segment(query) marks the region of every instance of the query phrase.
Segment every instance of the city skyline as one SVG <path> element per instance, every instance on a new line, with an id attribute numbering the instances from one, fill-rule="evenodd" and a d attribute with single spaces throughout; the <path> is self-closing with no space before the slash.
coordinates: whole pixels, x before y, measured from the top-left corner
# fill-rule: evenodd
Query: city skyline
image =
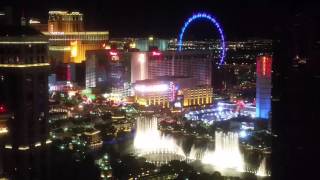
<path id="1" fill-rule="evenodd" d="M 12 6 L 15 10 L 16 17 L 20 17 L 23 14 L 27 17 L 39 18 L 42 22 L 46 23 L 47 13 L 50 10 L 57 10 L 80 11 L 84 13 L 85 24 L 87 29 L 92 30 L 109 30 L 112 37 L 126 37 L 130 36 L 137 37 L 143 37 L 151 35 L 169 38 L 177 37 L 179 30 L 186 18 L 198 12 L 204 12 L 213 13 L 222 24 L 227 35 L 227 39 L 242 39 L 258 37 L 271 38 L 273 33 L 285 21 L 296 15 L 305 14 L 315 17 L 317 10 L 317 2 L 309 3 L 304 1 L 298 2 L 267 0 L 257 2 L 249 0 L 237 1 L 222 1 L 213 2 L 209 0 L 205 0 L 200 2 L 192 1 L 159 1 L 154 4 L 149 1 L 144 0 L 132 1 L 116 1 L 112 2 L 100 0 L 87 1 L 65 0 L 61 1 L 41 0 L 33 0 L 20 2 L 15 0 L 11 1 L 5 0 L 0 5 L 7 5 Z M 217 36 L 207 24 L 203 23 L 199 23 L 193 27 L 194 32 L 201 30 L 204 33 L 189 33 L 190 38 L 216 38 Z M 38 4 L 43 7 L 39 9 L 34 4 Z"/>
<path id="2" fill-rule="evenodd" d="M 306 161 L 316 159 L 318 146 L 315 140 L 318 127 L 314 124 L 320 117 L 317 104 L 320 100 L 319 78 L 320 40 L 320 16 L 317 3 L 268 0 L 216 1 L 209 0 L 163 1 L 112 1 L 98 0 L 84 1 L 70 0 L 52 1 L 48 0 L 12 1 L 0 1 L 0 180 L 56 180 L 164 179 L 173 180 L 184 179 L 215 180 L 226 179 L 253 180 L 314 179 L 314 172 L 318 167 Z"/>

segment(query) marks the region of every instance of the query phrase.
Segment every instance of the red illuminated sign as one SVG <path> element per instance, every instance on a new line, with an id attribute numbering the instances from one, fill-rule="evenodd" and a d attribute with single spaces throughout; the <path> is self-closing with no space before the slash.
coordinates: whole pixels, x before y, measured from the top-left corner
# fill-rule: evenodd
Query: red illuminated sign
<path id="1" fill-rule="evenodd" d="M 260 56 L 262 57 L 258 57 L 257 62 L 257 76 L 260 77 L 270 77 L 271 75 L 272 62 L 272 58 L 269 56 Z"/>

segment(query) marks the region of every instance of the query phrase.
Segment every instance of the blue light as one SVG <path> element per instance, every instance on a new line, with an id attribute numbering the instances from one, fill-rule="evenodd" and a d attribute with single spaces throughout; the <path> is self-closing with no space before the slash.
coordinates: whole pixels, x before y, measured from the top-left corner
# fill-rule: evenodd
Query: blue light
<path id="1" fill-rule="evenodd" d="M 224 59 L 226 55 L 226 50 L 225 39 L 222 28 L 221 27 L 214 17 L 209 14 L 203 13 L 197 13 L 189 18 L 184 24 L 179 35 L 178 42 L 178 50 L 181 51 L 182 49 L 182 44 L 184 32 L 191 22 L 197 19 L 206 19 L 212 22 L 212 23 L 217 29 L 219 33 L 221 42 L 221 49 L 220 59 L 219 63 L 218 68 L 220 68 L 220 66 L 224 64 Z"/>

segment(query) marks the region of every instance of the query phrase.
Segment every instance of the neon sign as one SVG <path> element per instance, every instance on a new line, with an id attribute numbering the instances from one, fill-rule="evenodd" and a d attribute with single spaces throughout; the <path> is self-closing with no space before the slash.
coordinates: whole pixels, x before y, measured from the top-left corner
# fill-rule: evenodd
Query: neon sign
<path id="1" fill-rule="evenodd" d="M 160 56 L 162 54 L 160 52 L 154 51 L 152 53 L 153 56 Z"/>
<path id="2" fill-rule="evenodd" d="M 134 88 L 136 91 L 144 93 L 149 92 L 164 92 L 169 90 L 169 88 L 168 84 L 157 84 L 153 85 L 136 85 Z"/>
<path id="3" fill-rule="evenodd" d="M 225 38 L 222 27 L 220 25 L 214 17 L 209 14 L 203 13 L 197 13 L 189 18 L 184 24 L 180 32 L 178 39 L 178 51 L 181 51 L 183 43 L 182 44 L 183 38 L 183 36 L 187 28 L 191 23 L 192 22 L 199 19 L 206 19 L 210 21 L 217 29 L 219 33 L 220 37 L 221 45 L 221 50 L 220 57 L 219 66 L 224 64 L 224 59 L 226 55 L 226 49 Z"/>
<path id="4" fill-rule="evenodd" d="M 114 51 L 110 51 L 109 54 L 112 56 L 117 56 L 118 54 L 118 53 Z"/>

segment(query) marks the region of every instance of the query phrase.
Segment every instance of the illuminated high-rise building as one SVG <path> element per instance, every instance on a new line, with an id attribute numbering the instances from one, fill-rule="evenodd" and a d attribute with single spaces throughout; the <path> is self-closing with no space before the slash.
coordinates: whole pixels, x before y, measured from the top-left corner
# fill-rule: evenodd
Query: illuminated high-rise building
<path id="1" fill-rule="evenodd" d="M 54 32 L 50 33 L 50 32 L 43 33 L 49 37 L 49 60 L 53 62 L 74 63 L 80 63 L 85 60 L 85 52 L 88 50 L 94 50 L 103 48 L 103 44 L 107 43 L 108 37 L 108 32 L 107 31 L 103 32 Z"/>
<path id="2" fill-rule="evenodd" d="M 111 92 L 112 89 L 123 89 L 125 83 L 129 81 L 128 76 L 129 71 L 128 68 L 125 68 L 123 56 L 121 52 L 114 50 L 108 50 L 102 49 L 100 50 L 93 50 L 87 52 L 86 68 L 86 88 L 91 88 L 95 89 L 99 92 Z"/>
<path id="3" fill-rule="evenodd" d="M 49 61 L 53 63 L 57 62 L 68 63 L 80 63 L 85 60 L 85 52 L 88 50 L 94 50 L 103 48 L 107 42 L 109 38 L 109 31 L 100 31 L 96 32 L 90 31 L 85 31 L 83 21 L 83 14 L 79 12 L 57 11 L 49 11 L 48 28 L 48 32 L 42 32 L 49 37 Z"/>
<path id="4" fill-rule="evenodd" d="M 203 52 L 199 51 L 192 51 L 194 52 L 186 51 L 177 52 L 175 51 L 153 51 L 149 52 L 134 52 L 131 57 L 131 84 L 138 80 L 151 79 L 156 79 L 162 76 L 179 76 L 190 77 L 195 78 L 195 86 L 203 85 L 207 85 L 211 86 L 212 82 L 212 75 L 213 59 L 212 54 L 208 51 Z"/>
<path id="5" fill-rule="evenodd" d="M 271 75 L 272 61 L 272 57 L 270 56 L 260 56 L 257 58 L 256 67 L 257 67 L 256 72 L 257 79 L 256 80 L 256 117 L 264 119 L 269 119 L 269 116 L 271 108 Z"/>
<path id="6" fill-rule="evenodd" d="M 4 174 L 12 179 L 47 179 L 49 171 L 48 165 L 47 146 L 50 142 L 48 139 L 48 123 L 47 119 L 48 109 L 48 75 L 50 68 L 48 61 L 48 41 L 46 37 L 37 31 L 25 26 L 13 27 L 0 27 L 0 99 L 1 109 L 9 115 L 6 123 L 7 129 L 7 133 L 6 137 L 3 141 L 4 145 L 0 147 L 3 163 L 3 168 Z"/>

